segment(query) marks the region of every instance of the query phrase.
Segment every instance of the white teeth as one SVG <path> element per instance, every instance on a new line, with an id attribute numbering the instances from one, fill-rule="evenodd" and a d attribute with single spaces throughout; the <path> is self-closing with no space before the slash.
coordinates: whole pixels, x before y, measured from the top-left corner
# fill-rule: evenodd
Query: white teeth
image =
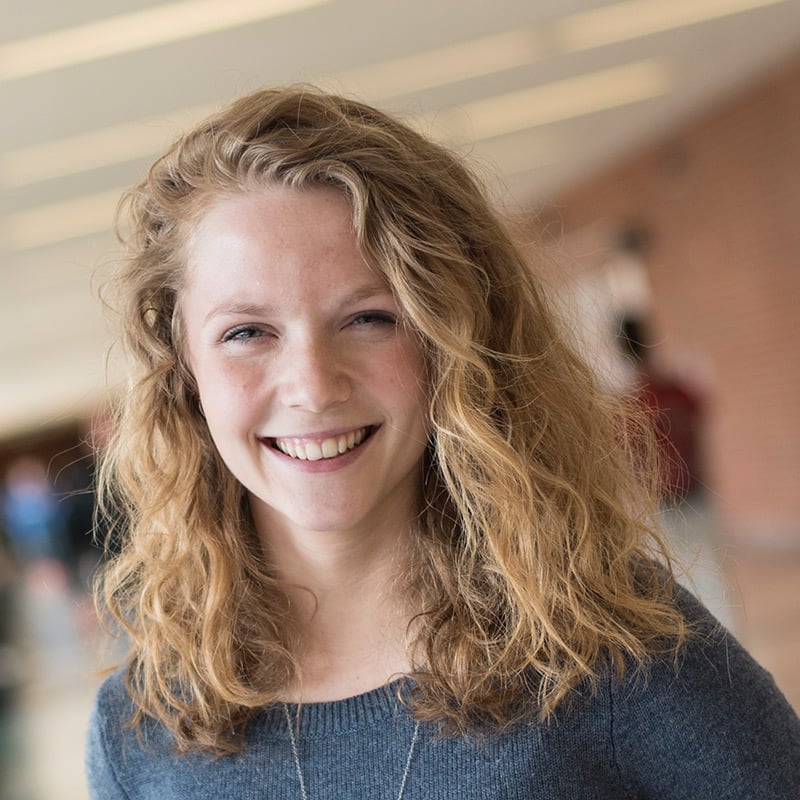
<path id="1" fill-rule="evenodd" d="M 294 458 L 297 458 L 297 451 L 295 446 L 292 442 L 288 441 L 284 441 L 282 442 L 278 442 L 276 443 L 279 449 L 286 454 Z"/>
<path id="2" fill-rule="evenodd" d="M 333 439 L 327 439 L 322 443 L 321 454 L 323 458 L 331 458 L 339 453 L 338 442 Z"/>
<path id="3" fill-rule="evenodd" d="M 335 437 L 330 437 L 323 440 L 302 442 L 289 439 L 275 439 L 275 446 L 282 452 L 290 457 L 302 460 L 316 461 L 335 457 L 351 450 L 363 442 L 367 434 L 367 427 Z"/>
<path id="4" fill-rule="evenodd" d="M 305 455 L 308 461 L 317 461 L 322 459 L 323 455 L 322 448 L 316 443 L 310 442 L 305 445 Z"/>

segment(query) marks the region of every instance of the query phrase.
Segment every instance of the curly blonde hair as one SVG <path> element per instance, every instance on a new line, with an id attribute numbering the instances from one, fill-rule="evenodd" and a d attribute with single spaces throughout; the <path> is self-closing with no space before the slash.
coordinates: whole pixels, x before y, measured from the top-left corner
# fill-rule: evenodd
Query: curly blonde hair
<path id="1" fill-rule="evenodd" d="M 670 598 L 671 571 L 663 541 L 654 526 L 648 442 L 625 405 L 604 395 L 591 372 L 561 335 L 534 276 L 472 175 L 458 157 L 399 121 L 364 104 L 306 87 L 263 90 L 239 100 L 180 138 L 123 199 L 120 212 L 130 220 L 127 254 L 115 281 L 125 348 L 135 363 L 133 380 L 117 408 L 115 431 L 100 472 L 104 506 L 114 511 L 120 552 L 105 566 L 97 596 L 131 637 L 128 685 L 137 709 L 134 722 L 150 715 L 171 729 L 179 750 L 235 751 L 246 723 L 261 708 L 277 701 L 295 674 L 288 599 L 259 547 L 244 490 L 224 465 L 211 440 L 183 349 L 179 306 L 187 235 L 213 199 L 264 186 L 336 186 L 350 202 L 357 243 L 370 263 L 380 270 L 424 346 L 430 383 L 430 436 L 418 528 L 414 531 L 413 563 L 404 577 L 415 605 L 413 710 L 418 719 L 441 722 L 447 732 L 499 730 L 533 713 L 545 720 L 580 686 L 593 686 L 603 669 L 641 666 L 655 652 L 676 652 L 687 631 Z"/>

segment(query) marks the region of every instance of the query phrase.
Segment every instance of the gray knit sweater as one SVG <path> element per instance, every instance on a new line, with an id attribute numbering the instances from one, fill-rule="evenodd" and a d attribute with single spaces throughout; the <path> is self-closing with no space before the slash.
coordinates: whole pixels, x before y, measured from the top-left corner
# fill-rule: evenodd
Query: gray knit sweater
<path id="1" fill-rule="evenodd" d="M 596 697 L 586 697 L 546 725 L 530 723 L 502 736 L 483 740 L 437 738 L 435 726 L 422 724 L 409 767 L 403 800 L 643 800 L 800 800 L 800 722 L 768 675 L 687 595 L 679 600 L 690 619 L 703 618 L 697 633 L 684 653 L 677 674 L 673 663 L 654 663 L 645 680 L 632 675 L 619 683 L 609 677 Z M 91 721 L 87 749 L 87 769 L 92 800 L 301 800 L 300 785 L 283 707 L 265 709 L 248 729 L 244 751 L 234 756 L 172 755 L 168 733 L 156 723 L 145 724 L 140 737 L 124 725 L 132 707 L 119 672 L 101 686 Z M 298 756 L 310 800 L 389 800 L 398 796 L 415 725 L 396 700 L 397 686 L 387 686 L 347 700 L 302 706 L 297 737 Z"/>

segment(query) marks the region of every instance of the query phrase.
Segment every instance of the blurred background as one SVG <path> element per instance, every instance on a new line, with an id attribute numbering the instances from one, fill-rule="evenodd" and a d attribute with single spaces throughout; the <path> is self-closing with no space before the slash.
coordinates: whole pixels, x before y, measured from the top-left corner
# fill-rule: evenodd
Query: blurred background
<path id="1" fill-rule="evenodd" d="M 261 85 L 308 81 L 364 99 L 397 114 L 456 149 L 482 174 L 537 270 L 551 287 L 567 324 L 611 391 L 632 394 L 651 407 L 668 449 L 664 522 L 688 565 L 684 578 L 768 669 L 796 708 L 800 709 L 800 366 L 795 347 L 800 329 L 800 0 L 255 0 L 187 0 L 171 3 L 136 0 L 4 0 L 0 44 L 0 377 L 0 798 L 7 800 L 83 800 L 82 744 L 98 670 L 113 663 L 121 648 L 99 633 L 86 590 L 100 556 L 91 539 L 93 457 L 106 432 L 105 408 L 119 381 L 109 321 L 97 291 L 118 254 L 111 224 L 117 199 L 176 134 L 220 105 Z"/>

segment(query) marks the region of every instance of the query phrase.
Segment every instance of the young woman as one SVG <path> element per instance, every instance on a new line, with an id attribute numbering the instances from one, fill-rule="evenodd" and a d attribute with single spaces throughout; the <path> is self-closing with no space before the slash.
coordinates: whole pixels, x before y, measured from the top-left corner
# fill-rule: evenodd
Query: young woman
<path id="1" fill-rule="evenodd" d="M 772 682 L 696 601 L 674 584 L 664 546 L 654 524 L 645 448 L 624 408 L 601 393 L 591 373 L 560 336 L 534 278 L 460 159 L 371 107 L 302 87 L 258 92 L 235 103 L 180 139 L 127 196 L 129 254 L 116 281 L 124 340 L 136 366 L 102 470 L 106 502 L 120 513 L 115 537 L 122 550 L 107 566 L 98 592 L 131 640 L 130 658 L 100 689 L 89 732 L 88 773 L 93 800 L 128 798 L 558 798 L 790 798 L 800 784 L 800 723 Z"/>

